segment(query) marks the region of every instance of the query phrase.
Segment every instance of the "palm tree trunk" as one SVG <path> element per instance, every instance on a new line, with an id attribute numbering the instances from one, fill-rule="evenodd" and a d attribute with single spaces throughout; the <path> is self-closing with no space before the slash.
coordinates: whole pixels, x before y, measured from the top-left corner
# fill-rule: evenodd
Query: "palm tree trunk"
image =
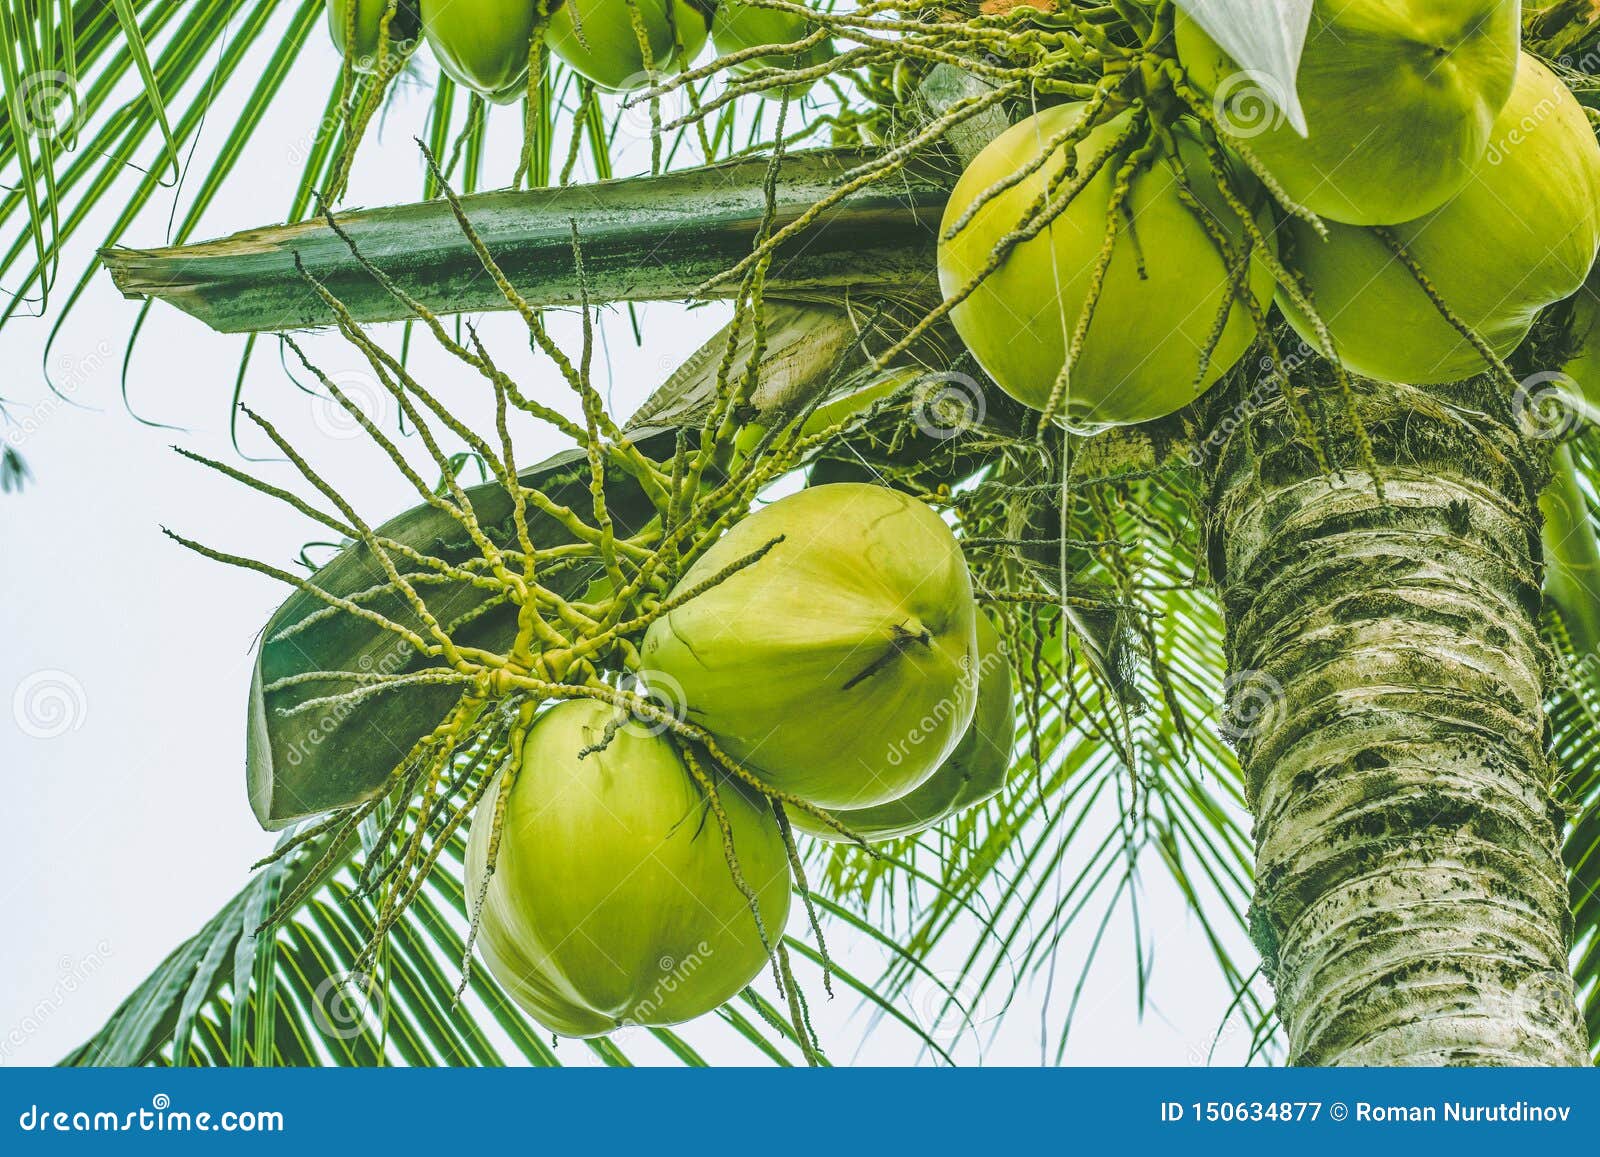
<path id="1" fill-rule="evenodd" d="M 1388 499 L 1381 504 L 1337 413 L 1324 447 L 1345 473 L 1331 480 L 1320 470 L 1281 397 L 1255 398 L 1218 417 L 1209 536 L 1211 565 L 1227 613 L 1230 674 L 1224 727 L 1238 747 L 1256 823 L 1257 881 L 1250 921 L 1290 1039 L 1290 1063 L 1310 1065 L 1580 1065 L 1588 1062 L 1568 964 L 1571 919 L 1543 707 L 1537 494 L 1545 468 L 1506 422 L 1492 387 L 1478 381 L 1446 391 L 1363 384 L 1357 391 Z"/>

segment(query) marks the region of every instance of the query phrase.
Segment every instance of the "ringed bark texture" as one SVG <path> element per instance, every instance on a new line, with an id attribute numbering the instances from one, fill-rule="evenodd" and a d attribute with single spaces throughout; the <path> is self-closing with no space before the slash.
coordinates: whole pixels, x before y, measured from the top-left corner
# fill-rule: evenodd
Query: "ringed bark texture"
<path id="1" fill-rule="evenodd" d="M 1330 478 L 1319 468 L 1280 396 L 1218 417 L 1226 430 L 1214 476 L 1208 541 L 1228 620 L 1229 704 L 1224 726 L 1237 744 L 1256 821 L 1257 881 L 1251 920 L 1290 1040 L 1290 1063 L 1307 1065 L 1580 1065 L 1589 1063 L 1568 964 L 1571 918 L 1542 702 L 1545 654 L 1539 639 L 1538 449 L 1519 440 L 1490 388 L 1479 381 L 1447 390 L 1358 384 L 1358 403 L 1371 435 L 1389 505 L 1381 504 L 1334 407 L 1325 449 L 1344 474 Z"/>

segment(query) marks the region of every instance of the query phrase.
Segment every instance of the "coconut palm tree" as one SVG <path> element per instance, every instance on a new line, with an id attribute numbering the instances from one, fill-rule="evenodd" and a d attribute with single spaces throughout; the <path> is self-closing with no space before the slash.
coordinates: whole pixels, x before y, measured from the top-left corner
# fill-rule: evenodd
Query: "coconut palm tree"
<path id="1" fill-rule="evenodd" d="M 1086 438 L 1047 438 L 976 369 L 944 326 L 907 333 L 937 300 L 931 231 L 958 168 L 1017 111 L 953 68 L 913 69 L 914 97 L 876 57 L 814 105 L 773 104 L 662 133 L 648 174 L 595 189 L 568 185 L 571 172 L 609 178 L 614 125 L 637 115 L 553 63 L 537 74 L 525 106 L 505 114 L 413 61 L 382 81 L 336 72 L 298 179 L 285 181 L 286 228 L 191 246 L 285 83 L 311 74 L 302 56 L 324 21 L 323 0 L 0 6 L 0 153 L 6 314 L 44 314 L 52 336 L 98 269 L 64 270 L 69 244 L 110 196 L 127 198 L 101 242 L 111 274 L 143 313 L 162 297 L 256 351 L 259 334 L 334 322 L 427 328 L 409 293 L 443 314 L 508 306 L 440 192 L 450 188 L 529 307 L 749 295 L 723 272 L 872 164 L 867 142 L 938 129 L 937 150 L 887 183 L 849 186 L 818 230 L 764 271 L 763 326 L 708 343 L 620 431 L 660 462 L 701 425 L 735 367 L 751 367 L 740 422 L 777 428 L 849 388 L 870 358 L 896 346 L 944 387 L 864 412 L 806 460 L 812 480 L 864 476 L 947 500 L 1014 651 L 1021 736 L 1008 790 L 992 802 L 871 856 L 848 845 L 802 845 L 818 930 L 784 937 L 802 988 L 832 982 L 948 1060 L 951 1024 L 986 1033 L 1036 974 L 1053 978 L 1062 941 L 1081 937 L 1091 963 L 1114 916 L 1139 913 L 1141 881 L 1165 873 L 1190 905 L 1236 998 L 1217 1018 L 1248 1029 L 1251 1056 L 1308 1064 L 1585 1064 L 1600 1033 L 1600 684 L 1583 629 L 1593 591 L 1563 563 L 1593 550 L 1600 441 L 1583 425 L 1526 428 L 1528 412 L 1493 373 L 1444 389 L 1340 382 L 1314 352 L 1247 361 L 1198 404 L 1166 420 Z M 336 738 L 307 755 L 284 720 L 315 697 L 297 674 L 381 669 L 392 644 L 368 623 L 324 615 L 302 587 L 268 625 L 251 694 L 249 798 L 265 825 L 288 829 L 279 855 L 145 981 L 70 1064 L 560 1063 L 561 1056 L 483 968 L 461 970 L 472 932 L 460 874 L 466 830 L 396 791 L 363 734 L 423 736 L 449 713 L 460 689 L 438 684 L 339 705 Z M 782 1065 L 821 1058 L 773 988 L 756 984 L 701 1024 L 584 1042 L 604 1064 L 665 1052 L 692 1065 L 713 1039 Z M 313 220 L 374 142 L 367 130 L 395 85 L 433 85 L 421 202 Z M 425 831 L 439 862 L 397 915 L 372 890 L 386 831 Z M 1600 42 L 1591 4 L 1527 5 L 1525 46 L 1576 65 Z M 591 463 L 576 451 L 522 471 L 524 482 L 573 507 L 590 495 Z M 382 584 L 368 542 L 352 541 L 313 581 L 345 599 Z M 154 196 L 185 168 L 191 206 L 156 249 L 114 249 L 149 225 Z M 1524 375 L 1557 365 L 1570 329 L 1559 306 L 1512 361 Z M 882 945 L 890 964 L 875 977 L 828 965 L 821 932 Z M 449 536 L 450 522 L 426 503 L 376 531 L 425 551 Z M 508 618 L 462 584 L 444 588 L 478 642 L 503 640 Z M 485 126 L 509 114 L 530 126 L 514 175 L 488 165 Z M 207 110 L 247 93 L 245 112 L 207 157 L 189 155 Z M 1573 467 L 1559 534 L 1542 536 L 1539 503 L 1552 468 Z M 1084 984 L 1043 1016 L 1061 1060 Z M 1249 3 L 1236 32 L 1272 30 L 1299 5 Z M 621 526 L 647 515 L 625 488 L 607 496 Z M 474 799 L 466 771 L 442 798 L 461 811 Z M 1105 13 L 1138 22 L 1153 5 L 1111 3 Z M 479 510 L 503 492 L 489 483 L 464 495 Z M 523 191 L 472 197 L 511 178 Z M 836 134 L 826 151 L 796 132 Z M 1292 68 L 1263 48 L 1263 70 Z M 7 479 L 26 470 L 8 446 Z"/>

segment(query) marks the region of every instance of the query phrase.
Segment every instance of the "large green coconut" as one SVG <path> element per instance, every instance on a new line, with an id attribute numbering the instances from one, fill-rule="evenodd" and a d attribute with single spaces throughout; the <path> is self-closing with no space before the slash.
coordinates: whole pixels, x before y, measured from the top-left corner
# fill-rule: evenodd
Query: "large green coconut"
<path id="1" fill-rule="evenodd" d="M 539 19 L 539 0 L 419 0 L 423 30 L 443 70 L 461 85 L 490 97 L 516 88 L 526 76 L 533 34 Z"/>
<path id="2" fill-rule="evenodd" d="M 1001 639 L 986 615 L 977 615 L 979 692 L 975 716 L 954 752 L 926 781 L 901 798 L 869 808 L 833 811 L 834 817 L 868 842 L 879 842 L 917 833 L 991 798 L 1002 789 L 1011 763 L 1016 724 L 1011 672 Z M 836 830 L 800 811 L 789 813 L 796 827 L 831 841 L 844 839 Z"/>
<path id="3" fill-rule="evenodd" d="M 363 72 L 376 66 L 382 20 L 390 0 L 326 0 L 326 14 L 330 35 L 335 46 L 342 55 L 346 49 L 346 30 L 352 3 L 355 10 L 355 45 L 353 54 L 354 66 Z M 408 52 L 420 35 L 420 18 L 415 0 L 398 0 L 388 31 L 390 51 L 395 53 Z"/>
<path id="4" fill-rule="evenodd" d="M 771 785 L 825 808 L 866 807 L 900 797 L 924 781 L 952 752 L 973 716 L 976 697 L 975 609 L 968 570 L 953 533 L 927 505 L 898 491 L 857 482 L 817 486 L 778 500 L 738 523 L 687 570 L 673 596 L 695 589 L 778 539 L 767 554 L 651 624 L 641 650 L 645 680 L 685 707 L 689 721 L 707 727 L 727 751 Z"/>
<path id="5" fill-rule="evenodd" d="M 480 920 L 478 946 L 492 974 L 518 1004 L 553 1033 L 593 1037 L 626 1025 L 669 1025 L 704 1015 L 737 993 L 761 970 L 767 958 L 757 923 L 726 862 L 719 824 L 669 739 L 623 725 L 602 750 L 580 757 L 579 752 L 602 741 L 615 709 L 585 698 L 561 703 L 547 711 L 529 731 L 505 813 L 494 872 L 478 911 L 497 799 L 504 781 L 487 794 L 474 815 L 466 861 L 465 896 Z M 768 937 L 781 936 L 790 903 L 789 869 L 783 839 L 767 804 L 729 783 L 719 787 L 743 878 L 756 893 Z"/>
<path id="6" fill-rule="evenodd" d="M 711 27 L 711 39 L 718 56 L 725 56 L 768 45 L 775 46 L 796 43 L 815 33 L 815 25 L 797 13 L 749 5 L 737 0 L 718 0 Z M 734 67 L 736 73 L 748 73 L 763 68 L 804 69 L 825 63 L 835 55 L 832 40 L 824 39 L 807 50 L 792 54 L 765 54 L 743 61 Z M 814 81 L 763 90 L 760 95 L 773 99 L 797 99 L 810 89 Z"/>
<path id="7" fill-rule="evenodd" d="M 1257 156 L 1294 201 L 1332 220 L 1354 224 L 1396 224 L 1429 213 L 1464 186 L 1491 139 L 1491 126 L 1511 94 L 1520 38 L 1519 5 L 1515 0 L 1316 0 L 1296 83 L 1309 135 L 1302 137 L 1281 111 L 1282 97 L 1270 80 L 1239 68 L 1181 8 L 1177 10 L 1176 41 L 1179 56 L 1192 81 L 1212 98 L 1219 122 L 1230 136 Z"/>
<path id="8" fill-rule="evenodd" d="M 645 87 L 649 82 L 639 38 L 627 0 L 566 0 L 551 17 L 546 39 L 552 51 L 577 71 L 603 88 L 620 91 Z M 671 0 L 670 15 L 667 0 L 636 0 L 636 7 L 646 31 L 653 70 L 664 71 L 675 62 L 685 66 L 704 48 L 709 27 L 706 15 L 683 0 Z"/>
<path id="9" fill-rule="evenodd" d="M 1391 229 L 1449 309 L 1503 358 L 1523 342 L 1540 310 L 1573 294 L 1583 284 L 1600 246 L 1600 147 L 1581 107 L 1558 78 L 1532 56 L 1524 56 L 1512 98 L 1496 123 L 1493 141 L 1468 184 L 1441 208 L 1421 219 Z M 1382 381 L 1436 384 L 1465 378 L 1486 370 L 1484 358 L 1435 306 L 1416 279 L 1374 229 L 1333 225 L 1325 242 L 1303 223 L 1293 221 L 1294 263 L 1304 275 L 1342 361 L 1353 372 Z M 1308 318 L 1281 292 L 1278 304 L 1307 343 L 1318 344 Z"/>
<path id="10" fill-rule="evenodd" d="M 1162 157 L 1134 176 L 1109 268 L 1067 392 L 1065 417 L 1069 426 L 1087 432 L 1164 417 L 1191 402 L 1232 366 L 1250 346 L 1256 331 L 1248 308 L 1236 299 L 1224 258 L 1200 220 L 1179 198 L 1178 183 L 1184 180 L 1221 231 L 1242 248 L 1246 232 L 1215 184 L 1201 146 L 1181 127 L 1174 129 L 1179 158 Z M 1010 395 L 1036 409 L 1044 409 L 1066 357 L 1067 338 L 1078 325 L 1104 241 L 1118 158 L 1111 159 L 1043 232 L 1017 246 L 951 314 L 956 330 L 987 372 Z M 946 207 L 938 251 L 938 275 L 946 298 L 954 296 L 990 264 L 997 241 L 1020 225 L 1025 211 L 1067 162 L 1066 150 L 1058 150 L 1041 169 L 987 202 L 951 240 L 945 235 L 988 188 L 1037 159 L 1044 144 L 1082 119 L 1084 104 L 1053 106 L 1013 126 L 985 147 L 962 174 Z M 1106 152 L 1128 125 L 1126 113 L 1094 128 L 1076 149 L 1080 171 Z M 1272 293 L 1273 276 L 1265 261 L 1255 259 L 1249 274 L 1250 291 L 1264 311 Z M 1232 299 L 1227 320 L 1202 373 L 1202 357 L 1224 305 Z M 1240 173 L 1235 182 L 1256 202 L 1262 200 L 1252 178 Z M 1269 218 L 1263 205 L 1257 218 L 1270 238 Z"/>

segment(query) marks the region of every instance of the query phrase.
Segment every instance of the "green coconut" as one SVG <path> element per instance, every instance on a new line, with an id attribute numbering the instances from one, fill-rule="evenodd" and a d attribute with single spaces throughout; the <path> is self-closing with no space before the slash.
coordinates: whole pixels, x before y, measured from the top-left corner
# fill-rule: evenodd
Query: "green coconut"
<path id="1" fill-rule="evenodd" d="M 1065 421 L 1083 433 L 1160 418 L 1187 405 L 1239 360 L 1255 338 L 1250 310 L 1235 298 L 1224 259 L 1203 225 L 1179 198 L 1178 183 L 1184 181 L 1224 233 L 1242 247 L 1246 233 L 1216 186 L 1201 146 L 1181 127 L 1174 129 L 1179 157 L 1158 159 L 1134 177 L 1115 247 L 1067 393 Z M 1019 245 L 950 314 L 956 329 L 984 369 L 1009 394 L 1034 409 L 1044 409 L 1065 360 L 1068 336 L 1078 325 L 1105 236 L 1117 162 L 1114 158 L 1098 172 L 1043 232 Z M 1021 223 L 1025 211 L 1067 162 L 1061 149 L 1041 169 L 987 202 L 951 240 L 945 235 L 987 189 L 1038 158 L 1042 144 L 1082 119 L 1084 104 L 1050 107 L 1012 127 L 986 146 L 962 174 L 946 207 L 938 251 L 938 274 L 946 298 L 954 296 L 989 265 L 997 242 Z M 1080 170 L 1105 152 L 1127 125 L 1126 113 L 1094 128 L 1077 148 Z M 1252 260 L 1249 289 L 1264 310 L 1271 297 L 1273 276 L 1265 260 Z M 1230 299 L 1229 315 L 1208 361 L 1201 362 L 1216 322 Z M 1244 174 L 1235 177 L 1252 202 L 1262 200 L 1253 180 Z M 1264 205 L 1257 219 L 1272 236 Z"/>
<path id="2" fill-rule="evenodd" d="M 1175 37 L 1178 55 L 1191 80 L 1212 98 L 1221 127 L 1266 166 L 1292 200 L 1331 220 L 1355 224 L 1397 224 L 1430 212 L 1463 187 L 1489 143 L 1494 122 L 1512 92 L 1520 39 L 1519 4 L 1514 0 L 1316 0 L 1296 82 L 1308 134 L 1302 137 L 1284 114 L 1272 81 L 1240 69 L 1182 9 L 1177 10 Z"/>
<path id="3" fill-rule="evenodd" d="M 488 97 L 516 90 L 526 77 L 533 34 L 539 19 L 539 0 L 419 0 L 422 26 L 430 46 L 445 72 L 464 87 Z"/>
<path id="4" fill-rule="evenodd" d="M 974 717 L 953 753 L 926 781 L 901 798 L 869 808 L 833 811 L 834 817 L 869 842 L 879 842 L 917 833 L 995 796 L 1003 787 L 1011 762 L 1016 728 L 1011 671 L 1001 639 L 986 615 L 979 613 L 976 618 L 978 646 L 978 699 Z M 791 818 L 797 828 L 829 840 L 842 840 L 840 833 L 801 811 L 791 812 Z"/>
<path id="5" fill-rule="evenodd" d="M 866 807 L 898 798 L 922 783 L 952 753 L 972 718 L 976 700 L 976 632 L 971 582 L 959 545 L 944 521 L 921 501 L 894 490 L 858 482 L 812 487 L 774 502 L 738 523 L 689 568 L 672 595 L 692 591 L 777 540 L 768 553 L 652 623 L 642 644 L 644 680 L 686 708 L 688 721 L 707 727 L 725 750 L 769 784 L 825 808 Z"/>
<path id="6" fill-rule="evenodd" d="M 720 57 L 756 48 L 796 43 L 815 33 L 816 25 L 795 12 L 753 6 L 734 0 L 718 0 L 711 27 L 712 44 Z M 794 54 L 763 54 L 733 66 L 736 73 L 747 74 L 762 68 L 803 69 L 827 63 L 836 53 L 830 39 L 825 39 L 808 49 Z M 765 90 L 759 94 L 770 99 L 800 99 L 815 83 L 809 81 Z"/>
<path id="7" fill-rule="evenodd" d="M 577 71 L 603 88 L 621 92 L 648 86 L 649 80 L 638 36 L 627 0 L 568 0 L 552 15 L 546 37 L 552 51 Z M 659 0 L 637 0 L 635 5 L 646 30 L 653 69 L 664 71 L 675 62 L 685 67 L 703 48 L 709 32 L 708 18 L 697 8 L 683 0 Z"/>
<path id="8" fill-rule="evenodd" d="M 375 68 L 382 19 L 387 9 L 388 0 L 326 0 L 326 15 L 331 39 L 342 56 L 346 50 L 346 23 L 353 2 L 355 10 L 355 46 L 353 54 L 354 67 L 363 72 Z M 391 52 L 408 52 L 420 35 L 420 17 L 415 0 L 399 0 L 388 31 Z"/>
<path id="9" fill-rule="evenodd" d="M 483 889 L 495 804 L 504 782 L 494 786 L 475 812 L 466 857 L 466 897 L 480 923 L 477 944 L 490 971 L 517 1003 L 549 1030 L 566 1036 L 593 1037 L 626 1025 L 669 1025 L 707 1013 L 742 990 L 768 960 L 753 913 L 727 865 L 719 824 L 670 740 L 626 724 L 602 750 L 580 757 L 580 751 L 602 742 L 615 710 L 592 699 L 561 702 L 539 718 L 527 735 L 516 780 L 507 801 L 493 875 Z M 717 795 L 731 827 L 742 877 L 755 892 L 768 936 L 782 935 L 791 899 L 785 844 L 767 804 L 726 782 Z"/>
<path id="10" fill-rule="evenodd" d="M 1432 215 L 1391 229 L 1452 313 L 1503 358 L 1523 342 L 1540 310 L 1573 294 L 1583 284 L 1600 246 L 1600 147 L 1581 107 L 1558 78 L 1532 56 L 1524 56 L 1512 98 L 1496 123 L 1493 140 L 1467 186 Z M 1435 384 L 1467 378 L 1488 368 L 1482 356 L 1436 306 L 1376 230 L 1332 224 L 1324 242 L 1303 222 L 1290 222 L 1294 243 L 1293 262 L 1304 276 L 1343 363 L 1354 373 L 1384 381 Z M 1278 300 L 1293 327 L 1309 344 L 1318 345 L 1313 326 L 1285 293 Z"/>

